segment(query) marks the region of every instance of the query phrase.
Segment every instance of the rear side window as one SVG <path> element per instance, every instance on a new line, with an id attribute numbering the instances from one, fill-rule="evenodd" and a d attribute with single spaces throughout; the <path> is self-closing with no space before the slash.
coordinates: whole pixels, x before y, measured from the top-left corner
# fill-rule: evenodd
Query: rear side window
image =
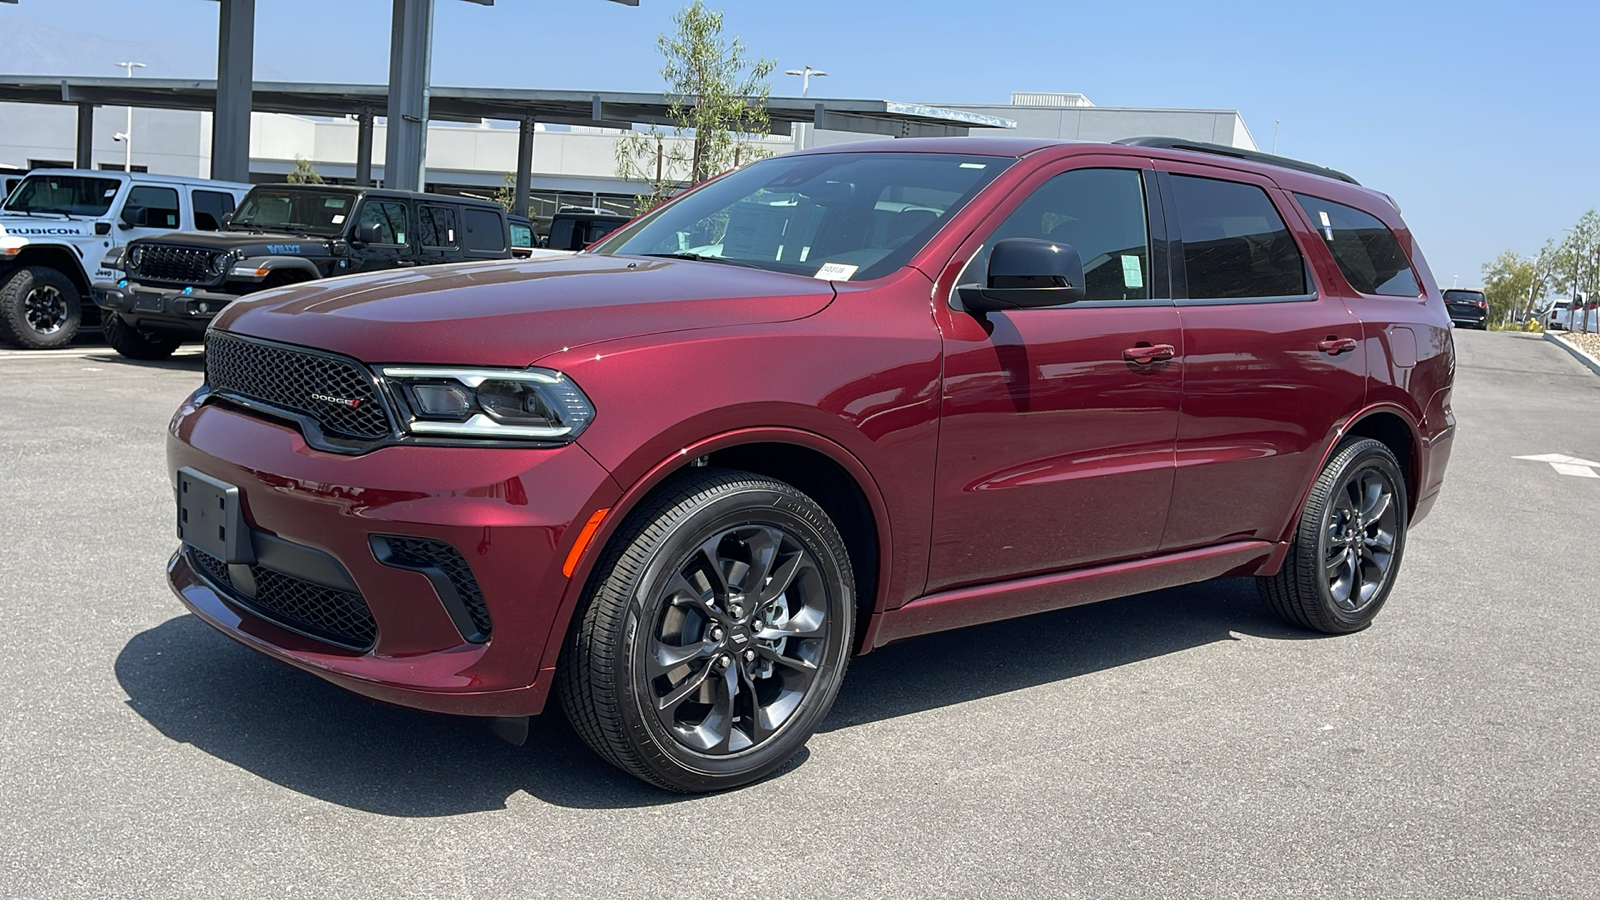
<path id="1" fill-rule="evenodd" d="M 403 245 L 407 244 L 406 223 L 406 209 L 403 203 L 391 201 L 370 200 L 363 206 L 358 225 L 374 224 L 378 226 L 379 234 L 377 243 L 389 245 Z"/>
<path id="2" fill-rule="evenodd" d="M 467 250 L 495 252 L 506 250 L 505 230 L 501 225 L 501 218 L 492 211 L 472 208 L 467 208 L 462 211 L 462 217 L 465 233 L 463 244 Z"/>
<path id="3" fill-rule="evenodd" d="M 223 192 L 204 190 L 193 190 L 191 196 L 195 218 L 195 227 L 199 230 L 215 231 L 220 230 L 223 217 L 235 210 L 235 203 L 233 195 Z"/>
<path id="4" fill-rule="evenodd" d="M 457 228 L 455 210 L 451 207 L 427 205 L 419 205 L 418 210 L 420 243 L 426 247 L 453 248 L 457 246 Z"/>
<path id="5" fill-rule="evenodd" d="M 512 246 L 516 248 L 530 248 L 534 247 L 533 233 L 530 226 L 514 222 L 510 222 L 509 227 Z"/>
<path id="6" fill-rule="evenodd" d="M 1379 219 L 1358 209 L 1307 195 L 1295 194 L 1296 198 L 1324 240 L 1342 273 L 1353 288 L 1360 293 L 1377 295 L 1415 297 L 1420 293 L 1419 283 L 1397 238 Z"/>
<path id="7" fill-rule="evenodd" d="M 1289 230 L 1265 191 L 1254 185 L 1205 178 L 1174 175 L 1172 181 L 1176 197 L 1176 213 L 1184 249 L 1184 261 L 1189 298 L 1232 299 L 1299 296 L 1308 293 L 1304 261 Z"/>
<path id="8" fill-rule="evenodd" d="M 146 227 L 174 229 L 179 227 L 179 199 L 177 191 L 173 188 L 149 186 L 133 186 L 124 207 L 139 207 L 146 210 Z"/>

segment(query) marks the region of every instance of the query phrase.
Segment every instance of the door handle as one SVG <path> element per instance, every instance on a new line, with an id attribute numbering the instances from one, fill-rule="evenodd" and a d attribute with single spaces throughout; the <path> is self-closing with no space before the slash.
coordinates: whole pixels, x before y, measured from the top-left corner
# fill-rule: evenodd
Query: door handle
<path id="1" fill-rule="evenodd" d="M 1141 365 L 1146 365 L 1156 361 L 1163 361 L 1172 359 L 1175 355 L 1175 348 L 1169 344 L 1162 344 L 1152 345 L 1145 343 L 1123 350 L 1123 358 L 1127 361 Z"/>
<path id="2" fill-rule="evenodd" d="M 1327 354 L 1336 356 L 1342 353 L 1356 350 L 1358 345 L 1355 339 L 1330 337 L 1318 343 L 1318 349 Z"/>

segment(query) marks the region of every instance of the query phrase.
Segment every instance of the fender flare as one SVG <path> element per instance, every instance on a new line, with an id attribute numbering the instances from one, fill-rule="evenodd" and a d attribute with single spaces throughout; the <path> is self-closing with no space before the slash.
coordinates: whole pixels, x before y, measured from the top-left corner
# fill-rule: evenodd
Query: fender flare
<path id="1" fill-rule="evenodd" d="M 825 455 L 841 467 L 854 480 L 868 502 L 878 535 L 880 571 L 888 571 L 891 528 L 884 499 L 865 466 L 848 449 L 814 432 L 779 426 L 761 426 L 734 430 L 701 439 L 655 464 L 631 485 L 622 486 L 622 496 L 618 497 L 583 551 L 561 597 L 540 656 L 540 682 L 548 685 L 572 619 L 599 556 L 632 510 L 660 483 L 695 458 L 720 450 L 751 443 L 783 443 L 804 447 Z M 887 595 L 887 578 L 880 578 L 869 621 L 858 624 L 858 629 L 866 629 L 864 647 L 871 647 Z"/>
<path id="2" fill-rule="evenodd" d="M 278 272 L 302 272 L 308 274 L 310 279 L 319 279 L 323 277 L 322 273 L 312 261 L 303 257 L 281 256 L 247 257 L 234 263 L 232 269 L 248 268 L 253 267 L 259 274 L 243 279 L 252 281 L 263 280 Z M 229 281 L 235 278 L 230 269 Z"/>

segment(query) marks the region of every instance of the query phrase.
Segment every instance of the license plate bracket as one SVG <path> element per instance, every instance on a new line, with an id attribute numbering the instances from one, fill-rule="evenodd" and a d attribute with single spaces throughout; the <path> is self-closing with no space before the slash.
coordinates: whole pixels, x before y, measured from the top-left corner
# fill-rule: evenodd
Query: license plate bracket
<path id="1" fill-rule="evenodd" d="M 185 543 L 230 565 L 237 564 L 249 565 L 255 562 L 249 529 L 244 520 L 240 491 L 237 487 L 183 466 L 176 471 L 176 512 L 178 537 Z"/>

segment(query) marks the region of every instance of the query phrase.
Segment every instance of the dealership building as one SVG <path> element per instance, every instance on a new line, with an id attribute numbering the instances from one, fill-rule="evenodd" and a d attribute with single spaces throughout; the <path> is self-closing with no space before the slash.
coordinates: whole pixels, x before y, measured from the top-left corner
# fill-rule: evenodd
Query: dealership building
<path id="1" fill-rule="evenodd" d="M 1256 146 L 1238 111 L 1097 107 L 1081 94 L 1014 93 L 1007 104 L 885 104 L 890 108 L 925 111 L 954 123 L 971 122 L 970 134 L 981 137 L 1022 136 L 1097 141 L 1159 135 L 1255 150 Z M 531 125 L 530 214 L 546 217 L 563 205 L 632 210 L 634 195 L 648 188 L 617 176 L 616 148 L 622 129 L 534 121 Z M 282 181 L 301 158 L 309 162 L 326 181 L 349 183 L 356 181 L 358 149 L 365 140 L 372 151 L 372 178 L 382 183 L 386 128 L 379 117 L 364 137 L 358 119 L 254 111 L 250 131 L 250 178 L 256 182 Z M 117 136 L 127 128 L 127 109 L 100 105 L 86 123 L 71 104 L 0 102 L 0 168 L 26 169 L 74 165 L 81 128 L 92 167 L 121 171 L 128 150 Z M 486 119 L 472 122 L 430 121 L 426 137 L 426 176 L 428 190 L 487 197 L 504 188 L 517 165 L 522 134 L 517 122 Z M 212 113 L 199 109 L 135 108 L 132 114 L 132 169 L 203 178 L 211 171 Z M 769 136 L 756 143 L 771 154 L 883 135 L 795 124 L 790 134 Z M 844 109 L 863 102 L 789 99 L 776 102 L 816 104 L 819 123 L 829 124 L 822 111 L 829 103 Z"/>

